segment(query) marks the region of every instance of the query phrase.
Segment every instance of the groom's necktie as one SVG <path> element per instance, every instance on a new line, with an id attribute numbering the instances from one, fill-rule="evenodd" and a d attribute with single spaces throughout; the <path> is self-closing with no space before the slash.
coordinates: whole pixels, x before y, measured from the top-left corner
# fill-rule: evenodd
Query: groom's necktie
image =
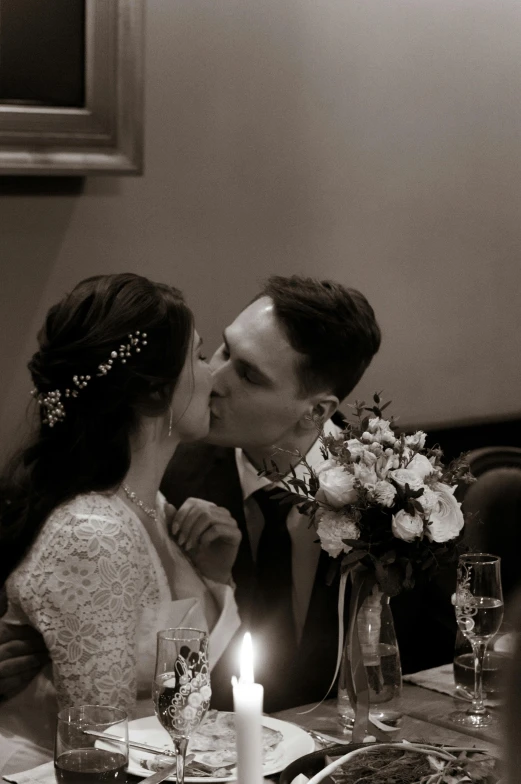
<path id="1" fill-rule="evenodd" d="M 270 681 L 281 683 L 275 688 L 279 690 L 288 674 L 296 652 L 296 635 L 292 601 L 292 564 L 291 541 L 287 526 L 287 516 L 293 505 L 287 503 L 281 504 L 279 500 L 272 498 L 273 494 L 280 493 L 280 487 L 270 490 L 262 489 L 253 493 L 253 497 L 257 503 L 263 515 L 265 523 L 259 542 L 256 561 L 256 570 L 258 589 L 258 600 L 254 611 L 255 629 L 259 635 L 263 653 L 264 664 L 270 668 Z M 269 685 L 266 701 L 269 701 Z"/>

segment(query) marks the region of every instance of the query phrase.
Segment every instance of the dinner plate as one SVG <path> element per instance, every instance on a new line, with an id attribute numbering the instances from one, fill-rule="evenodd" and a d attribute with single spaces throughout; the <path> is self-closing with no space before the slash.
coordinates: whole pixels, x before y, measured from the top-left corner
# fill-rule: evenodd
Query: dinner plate
<path id="1" fill-rule="evenodd" d="M 269 776 L 280 772 L 296 759 L 315 750 L 314 742 L 310 735 L 298 726 L 284 721 L 269 717 L 263 715 L 262 719 L 263 725 L 281 733 L 282 739 L 268 761 L 263 767 L 263 776 Z M 130 740 L 146 743 L 157 747 L 173 750 L 173 745 L 168 733 L 164 730 L 155 716 L 130 721 L 128 725 Z M 129 749 L 129 759 L 128 772 L 141 777 L 150 776 L 154 773 L 142 766 L 141 762 L 148 759 L 153 759 L 156 755 L 134 749 Z M 237 779 L 236 768 L 232 768 L 228 776 L 220 778 L 209 776 L 185 776 L 185 782 L 225 782 Z M 187 753 L 190 754 L 190 745 Z M 199 757 L 196 753 L 195 760 Z"/>

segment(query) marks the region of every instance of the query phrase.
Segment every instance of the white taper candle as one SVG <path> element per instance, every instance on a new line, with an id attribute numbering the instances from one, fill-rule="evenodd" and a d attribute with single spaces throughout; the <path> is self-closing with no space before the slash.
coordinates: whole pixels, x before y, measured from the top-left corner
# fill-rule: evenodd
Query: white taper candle
<path id="1" fill-rule="evenodd" d="M 239 784 L 259 784 L 263 781 L 262 766 L 262 723 L 263 701 L 263 686 L 254 682 L 253 665 L 253 647 L 250 633 L 246 633 L 243 640 L 240 659 L 240 679 L 232 678 L 236 733 L 238 780 Z"/>

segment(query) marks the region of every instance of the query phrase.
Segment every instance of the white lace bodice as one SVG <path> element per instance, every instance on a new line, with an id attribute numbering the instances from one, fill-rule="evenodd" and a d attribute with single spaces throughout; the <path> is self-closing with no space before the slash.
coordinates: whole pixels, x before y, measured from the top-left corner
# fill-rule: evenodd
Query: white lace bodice
<path id="1" fill-rule="evenodd" d="M 154 713 L 150 697 L 154 666 L 157 630 L 177 626 L 188 626 L 207 629 L 211 624 L 209 652 L 212 668 L 241 624 L 231 587 L 203 579 L 168 534 L 164 513 L 165 498 L 158 493 L 159 518 L 157 531 L 169 570 L 168 579 L 156 549 L 141 520 L 117 495 L 91 493 L 79 496 L 57 508 L 48 518 L 26 557 L 7 581 L 8 610 L 4 618 L 7 623 L 28 624 L 41 631 L 50 654 L 52 666 L 44 669 L 22 692 L 0 704 L 0 771 L 2 767 L 2 739 L 8 738 L 9 750 L 14 737 L 21 737 L 48 751 L 52 750 L 56 710 L 67 705 L 90 704 L 116 705 L 125 709 L 131 717 Z M 210 606 L 213 610 L 211 620 L 208 614 Z"/>
<path id="2" fill-rule="evenodd" d="M 117 496 L 93 493 L 78 497 L 56 509 L 49 517 L 27 557 L 9 579 L 7 586 L 11 617 L 28 622 L 42 633 L 53 664 L 53 679 L 59 704 L 87 703 L 120 705 L 130 711 L 134 708 L 137 689 L 136 673 L 138 628 L 143 610 L 157 606 L 171 597 L 165 572 L 141 522 Z"/>

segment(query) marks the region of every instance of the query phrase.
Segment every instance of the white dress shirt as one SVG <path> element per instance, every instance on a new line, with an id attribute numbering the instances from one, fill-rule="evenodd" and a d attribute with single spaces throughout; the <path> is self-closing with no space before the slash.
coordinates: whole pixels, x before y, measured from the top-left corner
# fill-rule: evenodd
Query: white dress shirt
<path id="1" fill-rule="evenodd" d="M 293 584 L 292 597 L 297 640 L 300 641 L 310 601 L 321 549 L 316 532 L 307 515 L 303 514 L 294 506 L 288 514 L 287 525 L 291 540 L 292 554 L 292 580 Z M 243 495 L 246 525 L 254 559 L 255 559 L 260 538 L 265 522 L 261 511 L 252 494 L 261 488 L 274 485 L 265 477 L 259 476 L 256 469 L 248 459 L 241 448 L 236 448 L 235 453 L 236 462 Z M 305 456 L 309 465 L 314 469 L 323 459 L 320 440 L 318 438 Z M 341 430 L 329 419 L 324 428 L 326 434 L 337 435 Z M 304 464 L 300 463 L 294 467 L 298 478 L 306 478 L 309 474 Z"/>

